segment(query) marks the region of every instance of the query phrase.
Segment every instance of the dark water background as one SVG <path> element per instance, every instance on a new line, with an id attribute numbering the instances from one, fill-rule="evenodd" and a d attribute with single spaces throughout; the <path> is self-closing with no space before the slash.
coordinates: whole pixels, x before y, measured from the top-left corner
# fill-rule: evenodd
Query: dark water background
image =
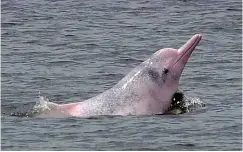
<path id="1" fill-rule="evenodd" d="M 2 0 L 1 33 L 1 128 L 1 150 L 242 150 L 242 81 L 241 77 L 242 71 L 242 55 L 241 44 L 242 34 L 241 25 L 242 19 L 241 15 L 242 7 L 241 0 L 216 0 L 212 1 L 206 0 L 156 0 L 152 1 L 144 0 L 120 0 L 108 1 L 92 0 L 88 1 L 72 0 L 61 1 L 53 0 L 38 1 L 26 0 Z M 110 88 L 134 67 L 147 58 L 158 49 L 166 47 L 178 48 L 195 33 L 203 33 L 203 38 L 196 50 L 192 55 L 181 77 L 180 86 L 188 95 L 200 98 L 206 105 L 206 110 L 193 112 L 175 116 L 168 115 L 162 116 L 155 116 L 103 117 L 90 119 L 74 118 L 21 118 L 7 116 L 12 112 L 30 109 L 38 99 L 38 92 L 52 100 L 68 102 L 75 100 L 83 100 L 96 95 Z"/>

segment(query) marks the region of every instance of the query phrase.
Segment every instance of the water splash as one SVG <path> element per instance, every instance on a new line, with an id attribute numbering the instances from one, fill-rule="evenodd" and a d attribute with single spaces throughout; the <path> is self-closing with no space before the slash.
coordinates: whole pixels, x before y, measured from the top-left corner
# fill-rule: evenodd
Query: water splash
<path id="1" fill-rule="evenodd" d="M 201 98 L 193 97 L 188 97 L 186 102 L 185 103 L 185 107 L 187 108 L 188 112 L 190 112 L 196 110 L 196 109 L 201 107 L 205 107 L 205 103 L 204 103 L 199 99 Z"/>
<path id="2" fill-rule="evenodd" d="M 181 114 L 191 112 L 202 107 L 205 107 L 205 103 L 204 103 L 199 99 L 201 98 L 194 97 L 190 97 L 185 95 L 182 91 L 178 90 L 173 96 L 172 98 L 172 102 L 170 107 L 167 113 L 170 114 Z"/>
<path id="3" fill-rule="evenodd" d="M 40 93 L 39 91 L 38 99 L 33 107 L 33 108 L 26 112 L 14 112 L 10 114 L 10 116 L 23 117 L 32 117 L 37 116 L 47 111 L 50 111 L 50 108 L 48 106 L 49 99 L 48 99 L 45 97 L 40 95 Z"/>
<path id="4" fill-rule="evenodd" d="M 43 96 L 40 96 L 39 94 L 39 99 L 36 103 L 31 111 L 33 112 L 31 113 L 40 114 L 47 110 L 51 110 L 50 109 L 48 106 L 48 102 L 50 102 L 49 99 Z"/>

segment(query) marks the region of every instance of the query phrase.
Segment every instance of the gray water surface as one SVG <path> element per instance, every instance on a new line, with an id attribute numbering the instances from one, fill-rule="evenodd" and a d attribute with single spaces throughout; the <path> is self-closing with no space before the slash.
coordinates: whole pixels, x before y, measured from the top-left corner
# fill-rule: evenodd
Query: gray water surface
<path id="1" fill-rule="evenodd" d="M 195 0 L 156 0 L 152 1 L 142 0 L 121 0 L 107 1 L 92 0 L 88 1 L 70 0 L 61 1 L 53 0 L 38 1 L 26 0 L 17 1 L 13 0 L 2 0 L 1 33 L 1 114 L 1 150 L 242 150 L 242 83 L 241 76 L 242 72 L 241 27 L 242 22 L 241 11 L 241 1 L 237 0 L 230 1 L 224 0 L 205 1 Z M 112 117 L 100 117 L 88 119 L 78 118 L 22 118 L 9 116 L 10 112 L 25 111 L 33 107 L 38 98 L 39 92 L 50 99 L 62 103 L 84 100 L 105 91 L 114 85 L 132 69 L 159 49 L 167 47 L 179 48 L 183 44 L 195 33 L 201 33 L 203 37 L 190 59 L 183 72 L 180 82 L 180 86 L 187 95 L 199 98 L 206 104 L 206 110 L 200 110 L 180 115 Z"/>

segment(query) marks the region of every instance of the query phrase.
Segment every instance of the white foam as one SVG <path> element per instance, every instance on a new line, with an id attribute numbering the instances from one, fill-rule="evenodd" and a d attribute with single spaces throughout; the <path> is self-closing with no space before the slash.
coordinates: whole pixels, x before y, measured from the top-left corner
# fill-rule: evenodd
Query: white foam
<path id="1" fill-rule="evenodd" d="M 192 97 L 188 97 L 188 99 L 185 103 L 185 107 L 187 107 L 187 111 L 189 112 L 194 110 L 200 107 L 204 107 L 205 106 L 205 102 L 204 104 L 200 99 L 201 98 Z"/>

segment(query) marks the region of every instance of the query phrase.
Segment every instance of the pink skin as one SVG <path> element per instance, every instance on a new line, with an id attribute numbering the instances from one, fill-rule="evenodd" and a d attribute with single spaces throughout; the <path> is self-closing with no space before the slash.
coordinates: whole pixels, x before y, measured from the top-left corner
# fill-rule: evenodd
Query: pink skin
<path id="1" fill-rule="evenodd" d="M 114 87 L 99 95 L 85 101 L 76 103 L 64 104 L 59 105 L 51 102 L 47 103 L 51 111 L 58 111 L 64 113 L 69 116 L 87 117 L 95 115 L 130 115 L 128 114 L 137 115 L 162 114 L 167 111 L 171 103 L 171 97 L 176 91 L 178 87 L 180 77 L 183 70 L 190 56 L 197 45 L 200 41 L 202 37 L 200 34 L 196 34 L 189 40 L 179 49 L 168 48 L 162 49 L 153 54 L 149 59 L 144 62 L 139 66 L 135 68 L 125 77 L 120 81 Z M 163 80 L 159 77 L 159 81 L 151 81 L 151 77 L 145 71 L 149 69 L 154 69 L 155 73 L 155 76 L 162 76 Z M 168 69 L 168 71 L 164 77 L 163 69 Z M 135 96 L 131 96 L 131 92 L 135 93 Z M 131 97 L 130 100 L 123 97 Z M 112 107 L 117 103 L 118 107 Z M 114 109 L 108 109 L 111 107 Z M 104 107 L 104 110 L 100 109 Z"/>

